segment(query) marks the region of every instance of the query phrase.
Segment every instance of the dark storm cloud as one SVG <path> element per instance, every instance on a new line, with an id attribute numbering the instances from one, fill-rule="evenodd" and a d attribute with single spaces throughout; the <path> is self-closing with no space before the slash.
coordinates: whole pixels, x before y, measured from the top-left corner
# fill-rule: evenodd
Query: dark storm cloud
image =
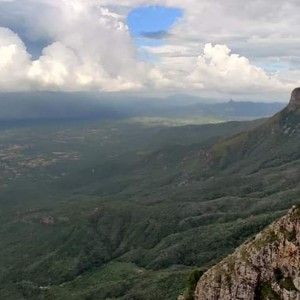
<path id="1" fill-rule="evenodd" d="M 155 40 L 165 39 L 173 35 L 171 35 L 171 34 L 166 31 L 161 30 L 163 31 L 149 32 L 142 32 L 140 33 L 140 37 L 141 37 L 149 39 L 157 39 Z"/>

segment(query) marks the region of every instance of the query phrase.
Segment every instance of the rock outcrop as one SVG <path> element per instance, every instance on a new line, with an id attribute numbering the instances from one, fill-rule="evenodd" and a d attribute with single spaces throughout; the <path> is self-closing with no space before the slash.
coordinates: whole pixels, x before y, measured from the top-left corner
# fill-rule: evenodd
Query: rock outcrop
<path id="1" fill-rule="evenodd" d="M 299 87 L 294 89 L 291 95 L 290 102 L 289 101 L 288 109 L 293 111 L 300 107 L 300 89 Z"/>
<path id="2" fill-rule="evenodd" d="M 254 238 L 244 243 L 231 255 L 209 270 L 200 278 L 195 291 L 195 300 L 233 300 L 237 299 L 250 300 L 268 299 L 271 300 L 281 299 L 286 300 L 300 300 L 300 208 L 294 206 L 287 215 L 268 227 Z"/>

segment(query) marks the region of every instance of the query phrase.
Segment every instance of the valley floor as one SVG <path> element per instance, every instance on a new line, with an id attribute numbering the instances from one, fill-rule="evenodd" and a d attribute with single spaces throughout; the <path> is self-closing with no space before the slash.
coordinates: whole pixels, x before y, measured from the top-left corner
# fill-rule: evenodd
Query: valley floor
<path id="1" fill-rule="evenodd" d="M 203 169 L 203 157 L 208 156 L 206 149 L 224 137 L 256 126 L 260 121 L 176 127 L 121 121 L 32 125 L 21 128 L 7 128 L 0 131 L 0 226 L 0 299 L 129 299 L 174 299 L 186 288 L 189 273 L 194 269 L 209 267 L 231 252 L 245 240 L 285 213 L 299 198 L 300 158 L 295 157 L 267 164 L 258 169 L 251 160 L 225 169 Z"/>

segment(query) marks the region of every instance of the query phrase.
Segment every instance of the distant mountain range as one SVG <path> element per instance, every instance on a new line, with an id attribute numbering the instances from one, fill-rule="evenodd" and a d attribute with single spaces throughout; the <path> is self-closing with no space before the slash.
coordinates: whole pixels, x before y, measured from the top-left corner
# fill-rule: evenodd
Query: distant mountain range
<path id="1" fill-rule="evenodd" d="M 60 93 L 42 92 L 40 93 L 16 93 L 0 94 L 0 120 L 22 120 L 45 119 L 120 119 L 138 117 L 182 118 L 215 118 L 223 120 L 266 117 L 275 113 L 284 107 L 284 103 L 265 103 L 239 102 L 231 101 L 223 103 L 206 103 L 209 101 L 197 97 L 184 95 L 178 95 L 164 99 L 152 98 L 127 97 L 113 96 L 104 94 L 82 93 Z"/>

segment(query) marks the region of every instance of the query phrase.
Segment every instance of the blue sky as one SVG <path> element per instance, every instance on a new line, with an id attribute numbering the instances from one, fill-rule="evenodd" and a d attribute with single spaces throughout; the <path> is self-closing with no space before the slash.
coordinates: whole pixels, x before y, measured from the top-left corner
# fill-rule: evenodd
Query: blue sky
<path id="1" fill-rule="evenodd" d="M 161 6 L 144 6 L 133 9 L 128 16 L 127 20 L 130 31 L 135 41 L 138 46 L 156 46 L 160 45 L 164 43 L 164 39 L 168 36 L 168 32 L 171 28 L 183 15 L 183 10 L 176 8 L 167 7 Z"/>

